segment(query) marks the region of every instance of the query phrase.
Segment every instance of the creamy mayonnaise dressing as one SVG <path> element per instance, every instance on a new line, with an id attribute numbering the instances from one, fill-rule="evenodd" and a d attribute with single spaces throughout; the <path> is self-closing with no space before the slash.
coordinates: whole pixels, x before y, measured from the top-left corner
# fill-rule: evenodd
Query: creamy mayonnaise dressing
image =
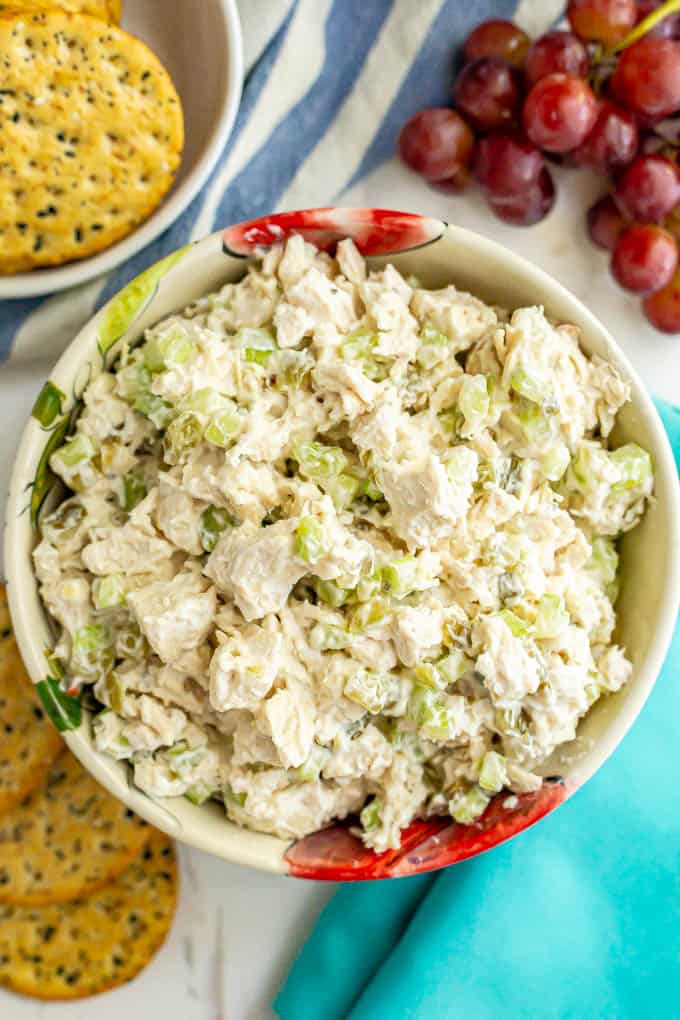
<path id="1" fill-rule="evenodd" d="M 55 651 L 72 686 L 91 685 L 103 709 L 94 719 L 96 747 L 133 766 L 135 782 L 151 795 L 222 799 L 230 819 L 257 830 L 298 838 L 350 813 L 359 813 L 362 839 L 377 851 L 399 846 L 400 830 L 416 816 L 448 813 L 464 824 L 480 816 L 493 793 L 536 789 L 541 765 L 557 746 L 574 738 L 578 721 L 598 698 L 622 687 L 632 666 L 612 639 L 617 580 L 616 538 L 639 521 L 654 486 L 650 456 L 633 443 L 612 450 L 607 441 L 618 411 L 630 395 L 626 384 L 606 361 L 582 353 L 574 326 L 549 322 L 540 306 L 504 312 L 450 286 L 432 292 L 389 266 L 370 273 L 350 239 L 340 242 L 334 259 L 295 236 L 251 266 L 245 277 L 148 330 L 143 342 L 88 386 L 73 437 L 51 457 L 51 466 L 73 493 L 45 521 L 34 559 L 43 599 L 62 632 Z"/>

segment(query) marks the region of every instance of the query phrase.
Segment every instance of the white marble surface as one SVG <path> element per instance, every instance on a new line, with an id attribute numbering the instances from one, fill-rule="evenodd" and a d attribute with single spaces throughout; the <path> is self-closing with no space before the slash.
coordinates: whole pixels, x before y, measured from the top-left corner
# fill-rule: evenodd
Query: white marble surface
<path id="1" fill-rule="evenodd" d="M 0 992 L 0 1017 L 4 1020 L 134 1020 L 148 1014 L 168 1020 L 272 1020 L 271 999 L 297 949 L 332 890 L 332 886 L 260 874 L 212 859 L 196 851 L 182 852 L 182 889 L 178 916 L 170 938 L 150 967 L 133 984 L 80 1004 L 37 1004 Z M 428 189 L 395 161 L 380 169 L 345 196 L 341 204 L 372 205 L 428 213 L 490 235 L 545 268 L 585 301 L 611 330 L 652 392 L 680 403 L 680 337 L 661 337 L 646 324 L 636 301 L 623 296 L 610 280 L 605 258 L 588 243 L 583 226 L 585 207 L 602 185 L 584 173 L 564 172 L 557 207 L 546 222 L 527 231 L 504 226 L 491 216 L 477 193 L 452 198 Z M 4 501 L 14 448 L 33 399 L 51 366 L 35 356 L 40 346 L 33 343 L 31 352 L 0 368 L 0 498 Z M 75 315 L 79 295 L 71 296 Z"/>

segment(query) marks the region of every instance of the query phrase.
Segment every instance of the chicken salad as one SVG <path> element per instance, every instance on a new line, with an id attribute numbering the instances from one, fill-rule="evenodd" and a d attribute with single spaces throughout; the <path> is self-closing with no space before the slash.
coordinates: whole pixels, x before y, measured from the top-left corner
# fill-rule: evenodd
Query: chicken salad
<path id="1" fill-rule="evenodd" d="M 371 271 L 350 239 L 339 243 L 334 258 L 295 235 L 250 264 L 245 276 L 156 325 L 88 385 L 74 432 L 49 462 L 70 493 L 43 521 L 34 561 L 43 600 L 59 630 L 55 653 L 72 688 L 91 687 L 101 708 L 93 721 L 96 748 L 131 765 L 135 783 L 152 796 L 221 800 L 232 822 L 294 839 L 353 815 L 363 842 L 378 852 L 398 846 L 401 830 L 416 817 L 442 813 L 465 825 L 476 821 L 497 792 L 526 793 L 541 786 L 541 767 L 557 747 L 574 739 L 578 723 L 596 701 L 626 684 L 633 667 L 613 639 L 618 578 L 617 538 L 639 522 L 653 489 L 652 459 L 635 442 L 613 448 L 608 439 L 629 387 L 608 362 L 582 352 L 576 327 L 551 322 L 539 306 L 503 311 L 451 286 L 430 291 L 389 264 Z"/>

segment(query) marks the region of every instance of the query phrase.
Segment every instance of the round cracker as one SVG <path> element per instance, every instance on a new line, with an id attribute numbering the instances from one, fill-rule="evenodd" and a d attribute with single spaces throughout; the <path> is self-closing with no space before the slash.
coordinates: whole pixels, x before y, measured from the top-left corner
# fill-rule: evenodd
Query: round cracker
<path id="1" fill-rule="evenodd" d="M 5 589 L 0 585 L 0 815 L 24 799 L 42 783 L 53 761 L 63 746 L 62 740 L 45 713 L 35 689 L 26 672 L 12 633 Z"/>
<path id="2" fill-rule="evenodd" d="M 69 751 L 57 758 L 49 770 L 44 785 L 25 800 L 0 817 L 0 903 L 31 906 L 58 903 L 84 896 L 108 883 L 122 873 L 149 839 L 150 827 L 97 783 Z"/>
<path id="3" fill-rule="evenodd" d="M 119 23 L 121 15 L 121 0 L 7 0 L 7 2 L 0 2 L 0 12 L 21 12 L 44 11 L 52 9 L 59 9 L 71 13 L 83 13 L 113 23 Z"/>
<path id="4" fill-rule="evenodd" d="M 0 638 L 9 638 L 13 635 L 11 616 L 10 616 L 7 592 L 5 585 L 0 584 Z"/>
<path id="5" fill-rule="evenodd" d="M 118 986 L 132 979 L 146 966 L 163 943 L 171 926 L 176 904 L 178 883 L 174 844 L 164 835 L 154 830 L 147 847 L 116 881 L 85 900 L 39 908 L 0 906 L 0 984 L 18 993 L 45 1000 L 71 1000 L 93 995 Z"/>
<path id="6" fill-rule="evenodd" d="M 129 234 L 153 212 L 172 184 L 183 148 L 183 115 L 180 101 L 167 70 L 143 43 L 122 30 L 92 17 L 53 10 L 29 15 L 0 15 L 0 51 L 3 61 L 0 89 L 0 273 L 8 274 L 40 266 L 54 265 L 90 256 Z"/>

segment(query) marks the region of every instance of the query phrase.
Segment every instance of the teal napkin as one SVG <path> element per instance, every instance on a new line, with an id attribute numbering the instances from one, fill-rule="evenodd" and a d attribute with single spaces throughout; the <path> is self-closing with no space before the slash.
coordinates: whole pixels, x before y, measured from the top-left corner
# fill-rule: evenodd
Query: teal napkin
<path id="1" fill-rule="evenodd" d="M 545 821 L 494 851 L 431 876 L 343 885 L 325 909 L 273 1005 L 281 1020 L 641 1020 L 679 1020 L 680 1010 L 680 625 L 661 675 L 639 719 L 619 749 L 584 788 Z M 658 406 L 680 466 L 680 411 L 660 402 Z"/>

